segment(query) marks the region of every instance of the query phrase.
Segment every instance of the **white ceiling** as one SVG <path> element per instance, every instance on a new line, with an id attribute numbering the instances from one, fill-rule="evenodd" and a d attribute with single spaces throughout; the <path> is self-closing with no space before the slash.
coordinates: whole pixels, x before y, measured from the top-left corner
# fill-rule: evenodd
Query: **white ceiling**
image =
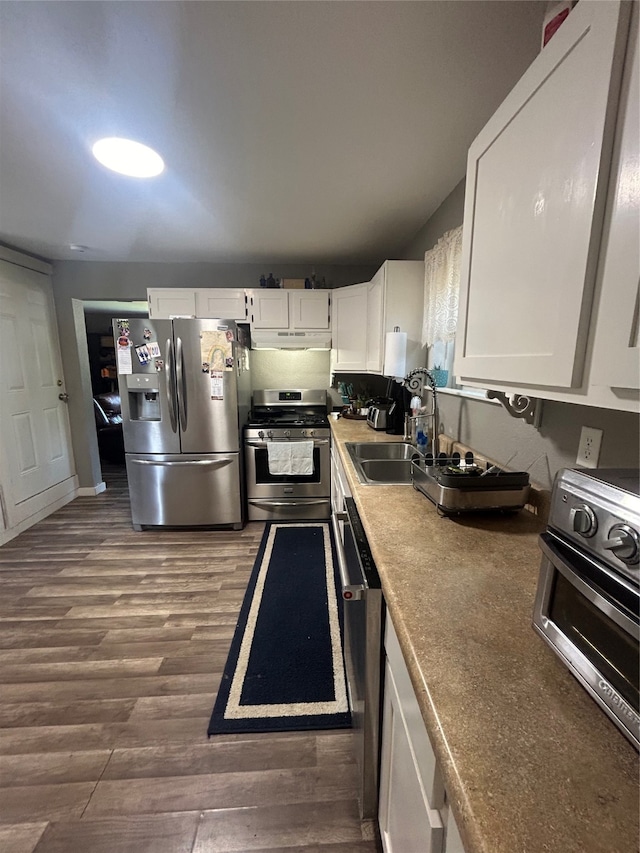
<path id="1" fill-rule="evenodd" d="M 0 241 L 47 258 L 153 261 L 372 263 L 398 254 L 464 175 L 468 145 L 537 53 L 545 3 L 516 0 L 335 2 L 154 2 L 32 2 L 4 0 L 0 3 Z M 110 173 L 91 158 L 90 146 L 104 135 L 129 136 L 152 146 L 164 157 L 168 167 L 161 177 L 142 181 Z M 70 242 L 90 247 L 82 256 L 69 251 Z"/>

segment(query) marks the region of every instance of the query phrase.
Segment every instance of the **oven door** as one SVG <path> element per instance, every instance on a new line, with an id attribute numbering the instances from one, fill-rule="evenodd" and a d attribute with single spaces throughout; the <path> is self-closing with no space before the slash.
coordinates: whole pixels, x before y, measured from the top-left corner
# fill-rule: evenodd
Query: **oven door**
<path id="1" fill-rule="evenodd" d="M 312 498 L 319 497 L 328 498 L 330 494 L 330 438 L 314 438 L 313 455 L 313 469 L 310 475 L 276 475 L 269 472 L 267 441 L 245 437 L 245 455 L 247 486 L 247 494 L 249 498 L 255 498 L 289 500 L 293 498 Z"/>
<path id="2" fill-rule="evenodd" d="M 624 579 L 586 557 L 580 552 L 544 532 L 538 540 L 543 554 L 534 611 L 534 627 L 635 747 L 640 750 L 639 682 L 640 676 L 638 603 L 639 591 Z"/>

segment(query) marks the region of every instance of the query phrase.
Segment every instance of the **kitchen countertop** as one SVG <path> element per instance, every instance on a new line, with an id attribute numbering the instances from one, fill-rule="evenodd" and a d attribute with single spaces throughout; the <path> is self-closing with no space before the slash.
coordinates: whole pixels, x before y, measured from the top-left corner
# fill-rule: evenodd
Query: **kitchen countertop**
<path id="1" fill-rule="evenodd" d="M 639 849 L 638 754 L 533 630 L 531 621 L 540 560 L 537 538 L 544 525 L 541 519 L 526 510 L 512 515 L 441 517 L 429 500 L 410 486 L 360 485 L 344 444 L 348 441 L 399 441 L 401 437 L 373 431 L 362 422 L 340 419 L 330 424 L 381 579 L 383 591 L 467 853 L 636 853 Z"/>

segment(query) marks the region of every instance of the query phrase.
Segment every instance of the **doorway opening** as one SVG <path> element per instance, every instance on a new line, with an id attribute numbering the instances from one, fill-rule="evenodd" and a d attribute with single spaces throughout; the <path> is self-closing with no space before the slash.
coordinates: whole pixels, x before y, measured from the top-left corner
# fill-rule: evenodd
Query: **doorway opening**
<path id="1" fill-rule="evenodd" d="M 115 346 L 111 322 L 115 318 L 148 318 L 148 307 L 145 301 L 83 301 L 93 410 L 102 477 L 107 486 L 126 479 L 126 473 L 120 397 L 118 383 Z"/>

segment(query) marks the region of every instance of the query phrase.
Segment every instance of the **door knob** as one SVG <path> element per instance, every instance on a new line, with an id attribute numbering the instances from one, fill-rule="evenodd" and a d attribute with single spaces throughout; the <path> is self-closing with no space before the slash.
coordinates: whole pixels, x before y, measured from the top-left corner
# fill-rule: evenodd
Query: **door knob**
<path id="1" fill-rule="evenodd" d="M 58 399 L 66 403 L 67 402 L 69 397 L 68 393 L 62 393 L 58 394 Z"/>

